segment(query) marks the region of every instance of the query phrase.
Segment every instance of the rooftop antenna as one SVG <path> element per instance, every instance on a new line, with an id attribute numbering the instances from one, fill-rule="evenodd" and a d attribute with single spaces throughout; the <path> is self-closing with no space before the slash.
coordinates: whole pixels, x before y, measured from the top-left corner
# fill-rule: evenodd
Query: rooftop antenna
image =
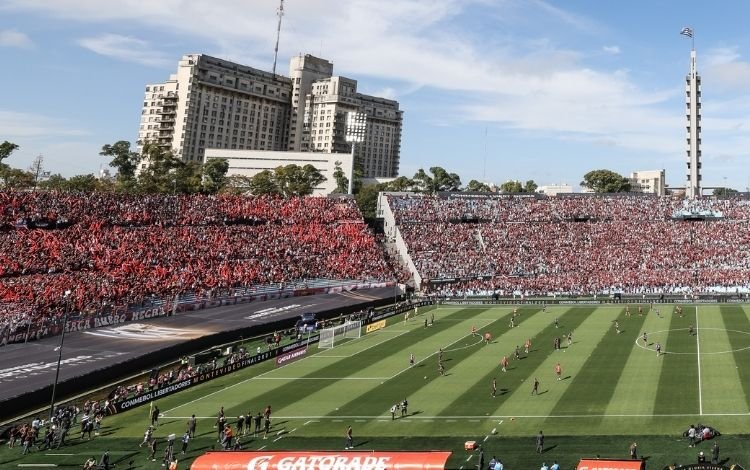
<path id="1" fill-rule="evenodd" d="M 273 66 L 272 71 L 273 75 L 276 75 L 276 68 L 278 52 L 279 43 L 281 26 L 282 18 L 284 14 L 284 0 L 280 0 L 279 9 L 278 7 L 277 14 L 278 18 L 276 39 L 274 51 L 274 55 Z"/>

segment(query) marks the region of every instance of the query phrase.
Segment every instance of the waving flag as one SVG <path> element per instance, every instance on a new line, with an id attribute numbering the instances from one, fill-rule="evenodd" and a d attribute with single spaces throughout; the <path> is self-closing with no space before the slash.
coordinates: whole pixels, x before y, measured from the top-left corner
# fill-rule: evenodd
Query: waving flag
<path id="1" fill-rule="evenodd" d="M 692 28 L 688 27 L 685 27 L 681 30 L 680 34 L 688 37 L 693 38 L 693 32 Z"/>

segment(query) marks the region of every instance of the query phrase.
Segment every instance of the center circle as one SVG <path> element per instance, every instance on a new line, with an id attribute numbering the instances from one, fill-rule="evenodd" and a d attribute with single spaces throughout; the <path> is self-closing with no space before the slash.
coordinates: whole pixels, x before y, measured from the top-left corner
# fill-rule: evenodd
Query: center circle
<path id="1" fill-rule="evenodd" d="M 706 328 L 695 328 L 693 333 L 697 335 L 704 331 L 705 336 L 710 336 L 714 331 L 723 333 L 730 337 L 734 335 L 738 335 L 742 337 L 742 341 L 746 346 L 736 348 L 728 350 L 714 351 L 710 350 L 711 342 L 702 340 L 700 354 L 703 355 L 726 354 L 747 350 L 750 350 L 750 332 L 735 330 L 730 330 L 719 328 L 708 327 Z M 688 334 L 689 328 L 676 328 L 678 329 L 660 330 L 652 332 L 647 332 L 648 341 L 648 345 L 644 345 L 642 339 L 642 335 L 639 335 L 635 342 L 638 347 L 645 350 L 653 351 L 656 343 L 658 342 L 662 344 L 662 352 L 668 354 L 683 354 L 698 355 L 698 348 L 692 351 L 683 351 L 671 349 L 669 344 L 665 339 L 665 333 L 676 332 L 685 332 L 679 334 Z"/>

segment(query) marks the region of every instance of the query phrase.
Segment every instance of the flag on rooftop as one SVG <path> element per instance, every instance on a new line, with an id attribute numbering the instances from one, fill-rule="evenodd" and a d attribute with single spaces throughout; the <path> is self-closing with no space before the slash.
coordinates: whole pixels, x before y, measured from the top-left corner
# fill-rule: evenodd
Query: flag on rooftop
<path id="1" fill-rule="evenodd" d="M 685 27 L 681 30 L 680 34 L 688 37 L 693 38 L 693 32 L 692 28 L 688 27 Z"/>

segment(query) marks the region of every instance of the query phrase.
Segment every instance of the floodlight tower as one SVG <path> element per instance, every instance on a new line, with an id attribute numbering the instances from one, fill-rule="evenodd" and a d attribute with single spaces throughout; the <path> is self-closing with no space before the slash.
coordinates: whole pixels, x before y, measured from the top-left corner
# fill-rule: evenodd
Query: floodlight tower
<path id="1" fill-rule="evenodd" d="M 365 138 L 367 119 L 367 114 L 360 112 L 347 112 L 346 123 L 345 140 L 351 143 L 351 171 L 349 176 L 348 189 L 348 194 L 353 194 L 353 185 L 355 162 L 355 148 L 357 143 L 363 142 Z"/>
<path id="2" fill-rule="evenodd" d="M 692 45 L 690 57 L 690 68 L 686 80 L 687 154 L 687 169 L 686 196 L 691 199 L 701 197 L 701 153 L 700 149 L 701 141 L 700 135 L 701 129 L 700 122 L 701 118 L 700 105 L 701 90 L 700 83 L 701 79 L 697 71 L 693 32 L 692 28 L 687 27 L 682 29 L 681 34 L 690 38 Z"/>

